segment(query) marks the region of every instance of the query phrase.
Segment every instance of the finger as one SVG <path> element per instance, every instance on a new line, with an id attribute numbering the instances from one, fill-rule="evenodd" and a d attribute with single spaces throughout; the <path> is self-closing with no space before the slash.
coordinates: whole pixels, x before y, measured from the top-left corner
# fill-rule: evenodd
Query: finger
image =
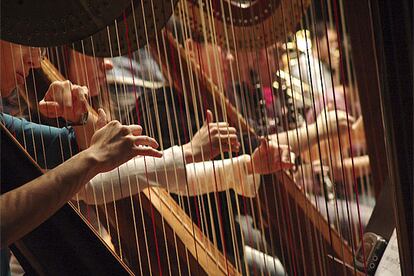
<path id="1" fill-rule="evenodd" d="M 269 147 L 268 146 L 268 144 L 266 138 L 262 137 L 260 139 L 260 147 L 265 148 Z"/>
<path id="2" fill-rule="evenodd" d="M 355 131 L 362 126 L 362 116 L 361 116 L 353 123 L 351 128 Z"/>
<path id="3" fill-rule="evenodd" d="M 280 159 L 277 161 L 280 163 L 281 169 L 290 169 L 295 165 L 294 161 L 295 157 L 295 155 L 289 151 L 286 150 L 285 152 L 284 150 L 280 156 Z"/>
<path id="4" fill-rule="evenodd" d="M 48 117 L 53 118 L 58 117 L 62 115 L 62 110 L 60 106 L 57 102 L 41 100 L 39 103 L 39 111 L 44 115 Z"/>
<path id="5" fill-rule="evenodd" d="M 230 134 L 232 135 L 226 135 L 220 136 L 221 143 L 224 144 L 234 144 L 232 145 L 239 143 L 238 140 L 238 136 L 234 134 Z"/>
<path id="6" fill-rule="evenodd" d="M 87 100 L 89 96 L 89 91 L 87 87 L 85 86 L 81 86 L 82 92 L 83 97 Z"/>
<path id="7" fill-rule="evenodd" d="M 88 92 L 88 88 L 85 86 L 81 86 L 83 87 L 80 87 L 81 92 L 80 90 L 79 100 L 82 105 L 82 109 L 83 113 L 87 112 L 88 110 L 88 97 L 89 93 Z"/>
<path id="8" fill-rule="evenodd" d="M 207 109 L 206 114 L 205 124 L 210 123 L 213 121 L 213 114 L 211 110 Z"/>
<path id="9" fill-rule="evenodd" d="M 219 128 L 219 133 L 222 134 L 236 134 L 237 132 L 237 130 L 233 127 L 223 127 Z"/>
<path id="10" fill-rule="evenodd" d="M 222 152 L 234 152 L 236 153 L 240 151 L 240 145 L 239 143 L 237 144 L 233 144 L 235 145 L 229 144 L 222 144 L 221 149 Z"/>
<path id="11" fill-rule="evenodd" d="M 97 125 L 96 123 L 97 130 L 101 129 L 103 127 L 107 124 L 107 117 L 105 111 L 101 108 L 99 108 L 98 111 L 98 116 Z"/>
<path id="12" fill-rule="evenodd" d="M 134 136 L 138 136 L 141 135 L 143 129 L 142 128 L 140 125 L 130 125 L 126 126 L 128 127 L 132 135 L 133 134 Z"/>
<path id="13" fill-rule="evenodd" d="M 72 103 L 72 86 L 69 82 L 69 85 L 64 85 L 62 93 L 63 95 L 63 103 L 62 103 L 65 109 L 71 109 L 73 104 Z"/>
<path id="14" fill-rule="evenodd" d="M 215 123 L 210 123 L 209 126 L 210 129 L 215 128 L 220 128 L 227 127 L 230 125 L 226 122 L 213 122 Z"/>
<path id="15" fill-rule="evenodd" d="M 217 137 L 221 139 L 228 137 L 238 137 L 237 132 L 238 131 L 229 131 L 225 129 L 221 129 L 216 132 L 215 130 L 213 133 L 211 133 L 213 137 Z"/>
<path id="16" fill-rule="evenodd" d="M 133 151 L 135 155 L 145 156 L 149 156 L 158 158 L 162 157 L 163 153 L 162 152 L 150 147 L 136 147 Z"/>
<path id="17" fill-rule="evenodd" d="M 348 114 L 348 119 L 350 123 L 354 123 L 356 120 L 353 116 L 349 115 Z"/>
<path id="18" fill-rule="evenodd" d="M 44 99 L 48 101 L 50 101 L 54 99 L 59 93 L 61 91 L 65 88 L 64 87 L 69 85 L 69 81 L 55 81 L 51 83 L 48 90 L 45 95 Z"/>
<path id="19" fill-rule="evenodd" d="M 142 135 L 140 136 L 133 136 L 134 144 L 138 146 L 148 146 L 155 149 L 159 147 L 159 145 L 157 141 L 153 138 L 146 136 Z"/>
<path id="20" fill-rule="evenodd" d="M 211 138 L 211 143 L 213 146 L 217 146 L 220 144 L 232 144 L 234 145 L 239 143 L 237 135 L 216 135 Z"/>

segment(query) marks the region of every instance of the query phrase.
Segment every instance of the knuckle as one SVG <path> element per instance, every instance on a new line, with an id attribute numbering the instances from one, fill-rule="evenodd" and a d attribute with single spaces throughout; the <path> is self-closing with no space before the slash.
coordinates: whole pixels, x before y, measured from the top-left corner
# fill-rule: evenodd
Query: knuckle
<path id="1" fill-rule="evenodd" d="M 216 126 L 215 126 L 210 129 L 210 133 L 213 135 L 217 135 L 219 131 L 218 130 Z"/>
<path id="2" fill-rule="evenodd" d="M 130 132 L 129 128 L 126 126 L 122 125 L 118 122 L 120 126 L 119 125 L 120 133 L 124 135 L 128 135 Z"/>
<path id="3" fill-rule="evenodd" d="M 119 121 L 114 120 L 108 123 L 108 124 L 114 127 L 120 127 L 121 125 Z"/>
<path id="4" fill-rule="evenodd" d="M 126 137 L 126 142 L 129 147 L 133 147 L 135 144 L 135 140 L 131 137 Z"/>
<path id="5" fill-rule="evenodd" d="M 64 88 L 70 88 L 71 86 L 71 82 L 68 80 L 66 80 L 60 83 L 62 84 L 60 86 Z"/>

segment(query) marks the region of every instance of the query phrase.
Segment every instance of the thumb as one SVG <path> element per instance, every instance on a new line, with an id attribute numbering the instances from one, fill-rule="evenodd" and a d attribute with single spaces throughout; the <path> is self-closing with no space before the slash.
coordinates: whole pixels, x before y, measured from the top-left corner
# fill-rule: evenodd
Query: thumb
<path id="1" fill-rule="evenodd" d="M 265 137 L 261 137 L 259 138 L 260 142 L 260 147 L 265 148 L 268 146 L 267 139 Z"/>
<path id="2" fill-rule="evenodd" d="M 207 109 L 206 113 L 205 124 L 207 124 L 213 121 L 213 115 L 211 110 Z"/>
<path id="3" fill-rule="evenodd" d="M 49 101 L 41 100 L 38 105 L 39 110 L 41 113 L 43 115 L 50 118 L 55 118 L 61 116 L 62 116 L 62 111 L 59 104 L 58 103 L 53 101 Z"/>
<path id="4" fill-rule="evenodd" d="M 348 114 L 348 119 L 350 123 L 355 123 L 356 121 L 356 120 L 353 116 L 349 115 Z"/>
<path id="5" fill-rule="evenodd" d="M 96 125 L 97 130 L 101 129 L 103 127 L 107 124 L 107 117 L 105 111 L 101 108 L 99 108 L 98 111 L 98 119 Z"/>

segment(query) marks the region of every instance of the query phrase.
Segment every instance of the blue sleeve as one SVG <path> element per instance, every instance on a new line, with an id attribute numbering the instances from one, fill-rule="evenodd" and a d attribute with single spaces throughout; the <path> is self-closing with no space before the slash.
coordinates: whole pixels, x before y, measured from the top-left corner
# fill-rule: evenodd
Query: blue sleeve
<path id="1" fill-rule="evenodd" d="M 42 168 L 49 169 L 53 168 L 60 164 L 74 155 L 79 151 L 76 141 L 75 134 L 73 128 L 59 128 L 43 125 L 35 124 L 24 119 L 18 118 L 3 113 L 0 114 L 0 118 L 6 127 L 12 134 L 16 138 L 32 157 Z"/>

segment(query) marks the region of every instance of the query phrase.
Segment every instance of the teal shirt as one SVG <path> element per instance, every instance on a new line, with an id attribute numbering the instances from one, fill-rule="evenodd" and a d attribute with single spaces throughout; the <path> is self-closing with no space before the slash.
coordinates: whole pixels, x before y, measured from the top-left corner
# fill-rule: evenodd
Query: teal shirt
<path id="1" fill-rule="evenodd" d="M 14 117 L 4 113 L 0 113 L 0 121 L 2 121 L 6 127 L 41 167 L 45 169 L 50 169 L 55 167 L 68 159 L 79 151 L 75 135 L 73 128 L 69 127 L 58 128 L 49 126 L 36 124 L 23 119 Z"/>

